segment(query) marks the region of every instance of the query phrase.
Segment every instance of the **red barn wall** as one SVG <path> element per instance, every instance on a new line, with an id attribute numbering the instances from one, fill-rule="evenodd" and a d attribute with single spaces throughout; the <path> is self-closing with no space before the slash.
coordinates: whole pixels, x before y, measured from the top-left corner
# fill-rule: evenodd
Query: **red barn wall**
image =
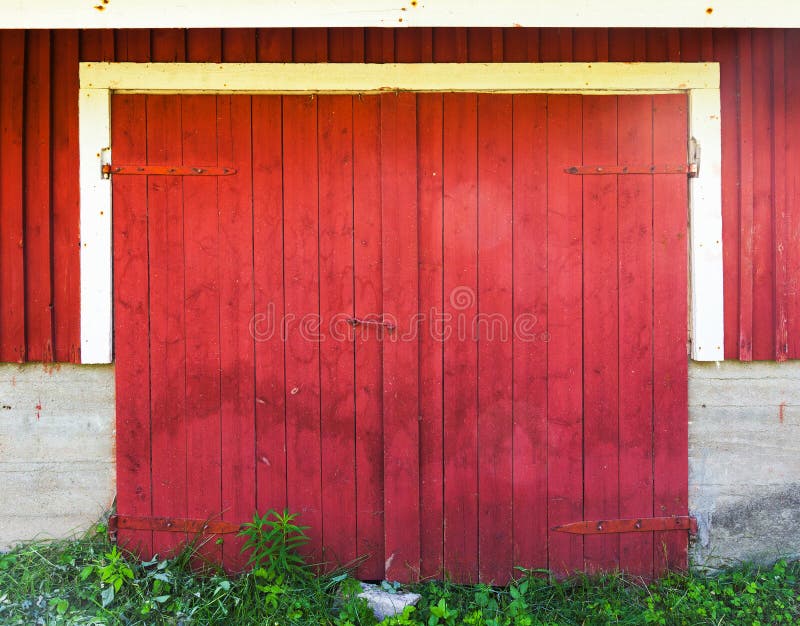
<path id="1" fill-rule="evenodd" d="M 234 30 L 0 31 L 0 361 L 79 361 L 79 317 L 78 61 L 298 62 L 393 62 L 720 61 L 721 67 L 726 358 L 746 360 L 800 359 L 800 128 L 800 73 L 791 70 L 800 64 L 800 30 L 561 29 L 238 29 Z"/>

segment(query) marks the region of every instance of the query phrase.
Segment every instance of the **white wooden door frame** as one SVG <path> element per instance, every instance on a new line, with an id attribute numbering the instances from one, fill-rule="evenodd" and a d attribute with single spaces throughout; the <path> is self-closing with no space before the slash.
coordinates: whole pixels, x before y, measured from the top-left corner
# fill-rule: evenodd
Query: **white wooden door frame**
<path id="1" fill-rule="evenodd" d="M 687 93 L 689 104 L 689 134 L 703 150 L 699 176 L 689 180 L 690 280 L 690 318 L 691 358 L 700 361 L 723 361 L 723 274 L 721 192 L 721 144 L 719 70 L 718 63 L 552 63 L 446 64 L 235 64 L 140 63 L 81 63 L 79 108 L 80 146 L 81 281 L 81 359 L 83 363 L 111 363 L 113 358 L 112 194 L 111 181 L 102 177 L 102 166 L 111 158 L 110 101 L 112 93 L 304 94 L 345 93 L 383 93 L 395 91 L 442 92 L 629 94 L 646 93 Z"/>

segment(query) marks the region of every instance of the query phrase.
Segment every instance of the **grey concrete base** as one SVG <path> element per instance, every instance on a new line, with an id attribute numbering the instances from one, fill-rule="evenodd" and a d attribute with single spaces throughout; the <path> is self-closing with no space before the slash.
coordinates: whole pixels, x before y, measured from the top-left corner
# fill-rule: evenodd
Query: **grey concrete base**
<path id="1" fill-rule="evenodd" d="M 65 537 L 83 533 L 111 506 L 115 491 L 113 457 L 114 427 L 114 372 L 112 366 L 43 365 L 39 364 L 14 365 L 2 364 L 0 368 L 0 551 L 19 541 L 37 538 Z"/>
<path id="2" fill-rule="evenodd" d="M 779 557 L 800 557 L 800 360 L 786 363 L 751 363 L 691 364 L 689 386 L 690 432 L 690 510 L 698 518 L 699 531 L 691 552 L 695 566 L 717 567 L 745 561 L 768 562 Z"/>

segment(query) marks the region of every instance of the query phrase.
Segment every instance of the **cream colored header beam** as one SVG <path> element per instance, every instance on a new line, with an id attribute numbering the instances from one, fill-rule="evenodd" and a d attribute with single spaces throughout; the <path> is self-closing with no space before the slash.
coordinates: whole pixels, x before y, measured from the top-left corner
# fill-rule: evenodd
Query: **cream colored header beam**
<path id="1" fill-rule="evenodd" d="M 680 63 L 626 64 L 609 63 L 537 64 L 403 64 L 389 65 L 327 64 L 169 64 L 83 63 L 80 68 L 80 84 L 81 288 L 81 324 L 82 362 L 105 363 L 113 360 L 112 208 L 111 181 L 101 176 L 102 166 L 110 157 L 111 97 L 114 92 L 151 93 L 374 93 L 399 90 L 439 92 L 572 93 L 624 94 L 633 93 L 687 93 L 689 101 L 689 132 L 703 150 L 699 177 L 690 179 L 691 355 L 696 360 L 712 361 L 723 360 L 723 309 L 719 68 L 717 63 L 684 64 Z"/>
<path id="2" fill-rule="evenodd" d="M 391 91 L 439 92 L 443 91 L 524 93 L 534 92 L 585 93 L 669 92 L 696 89 L 715 89 L 719 87 L 719 75 L 715 63 L 562 63 L 442 64 L 303 64 L 94 63 L 82 63 L 80 71 L 81 88 L 108 88 L 117 92 L 154 93 L 233 93 L 237 92 L 298 94 L 309 93 L 377 93 Z"/>
<path id="3" fill-rule="evenodd" d="M 800 27 L 800 4 L 795 0 L 605 0 L 409 0 L 192 0 L 40 0 L 35 3 L 19 0 L 4 0 L 0 5 L 0 24 L 4 28 L 179 28 L 234 27 L 445 27 L 453 26 L 544 27 Z"/>

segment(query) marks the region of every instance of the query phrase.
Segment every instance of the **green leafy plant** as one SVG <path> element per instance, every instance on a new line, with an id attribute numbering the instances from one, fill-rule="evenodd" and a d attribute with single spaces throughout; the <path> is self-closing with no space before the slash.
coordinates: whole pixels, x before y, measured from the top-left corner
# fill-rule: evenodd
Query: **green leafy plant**
<path id="1" fill-rule="evenodd" d="M 93 574 L 101 580 L 101 597 L 103 607 L 107 607 L 113 602 L 116 595 L 125 583 L 134 579 L 133 571 L 115 544 L 110 551 L 105 553 L 101 560 L 83 568 L 80 575 L 81 579 L 85 580 Z"/>
<path id="2" fill-rule="evenodd" d="M 441 597 L 436 604 L 429 607 L 430 616 L 428 622 L 428 626 L 437 626 L 441 625 L 452 626 L 456 624 L 456 619 L 458 616 L 458 611 L 454 609 L 449 608 L 445 599 Z"/>
<path id="3" fill-rule="evenodd" d="M 247 538 L 241 552 L 249 551 L 248 564 L 260 568 L 268 580 L 276 580 L 280 575 L 290 579 L 303 579 L 310 575 L 305 560 L 297 551 L 308 542 L 309 538 L 304 531 L 309 528 L 294 523 L 299 514 L 291 513 L 286 509 L 281 513 L 271 509 L 262 516 L 255 514 L 251 523 L 245 524 L 239 535 Z"/>

